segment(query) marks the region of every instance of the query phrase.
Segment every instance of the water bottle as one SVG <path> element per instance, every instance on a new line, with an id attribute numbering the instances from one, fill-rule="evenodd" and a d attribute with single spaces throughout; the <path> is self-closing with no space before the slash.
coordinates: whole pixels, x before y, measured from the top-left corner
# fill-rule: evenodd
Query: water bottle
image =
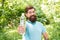
<path id="1" fill-rule="evenodd" d="M 26 19 L 24 14 L 23 12 L 20 18 L 20 26 L 24 27 L 25 30 Z M 22 31 L 20 34 L 24 35 L 25 33 L 26 32 L 22 33 Z"/>

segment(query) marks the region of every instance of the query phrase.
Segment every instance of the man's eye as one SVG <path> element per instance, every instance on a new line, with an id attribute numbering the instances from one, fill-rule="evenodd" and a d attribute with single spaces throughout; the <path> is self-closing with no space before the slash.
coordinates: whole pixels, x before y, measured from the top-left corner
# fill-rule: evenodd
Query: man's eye
<path id="1" fill-rule="evenodd" d="M 32 14 L 30 13 L 35 13 L 35 11 L 33 11 L 28 13 Z"/>

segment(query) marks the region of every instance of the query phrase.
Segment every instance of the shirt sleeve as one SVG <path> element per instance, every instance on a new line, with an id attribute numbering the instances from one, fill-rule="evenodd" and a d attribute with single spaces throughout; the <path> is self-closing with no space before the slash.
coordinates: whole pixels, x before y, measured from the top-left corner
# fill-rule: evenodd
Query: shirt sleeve
<path id="1" fill-rule="evenodd" d="M 45 27 L 43 25 L 42 29 L 42 33 L 45 33 L 46 31 Z"/>
<path id="2" fill-rule="evenodd" d="M 45 25 L 44 27 L 42 23 L 41 24 L 42 33 L 45 33 L 46 31 Z"/>

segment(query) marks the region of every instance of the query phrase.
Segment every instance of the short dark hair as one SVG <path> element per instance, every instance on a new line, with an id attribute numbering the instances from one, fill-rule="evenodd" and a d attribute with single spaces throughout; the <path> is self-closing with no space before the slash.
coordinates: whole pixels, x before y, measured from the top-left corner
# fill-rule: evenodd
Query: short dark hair
<path id="1" fill-rule="evenodd" d="M 36 9 L 32 6 L 27 6 L 25 9 L 25 13 L 27 13 L 29 9 Z"/>

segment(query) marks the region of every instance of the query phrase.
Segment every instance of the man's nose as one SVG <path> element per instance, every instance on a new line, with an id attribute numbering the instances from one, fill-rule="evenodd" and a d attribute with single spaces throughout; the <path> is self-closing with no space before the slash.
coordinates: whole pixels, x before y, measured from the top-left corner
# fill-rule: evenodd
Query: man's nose
<path id="1" fill-rule="evenodd" d="M 35 13 L 30 14 L 33 15 L 35 15 Z"/>

